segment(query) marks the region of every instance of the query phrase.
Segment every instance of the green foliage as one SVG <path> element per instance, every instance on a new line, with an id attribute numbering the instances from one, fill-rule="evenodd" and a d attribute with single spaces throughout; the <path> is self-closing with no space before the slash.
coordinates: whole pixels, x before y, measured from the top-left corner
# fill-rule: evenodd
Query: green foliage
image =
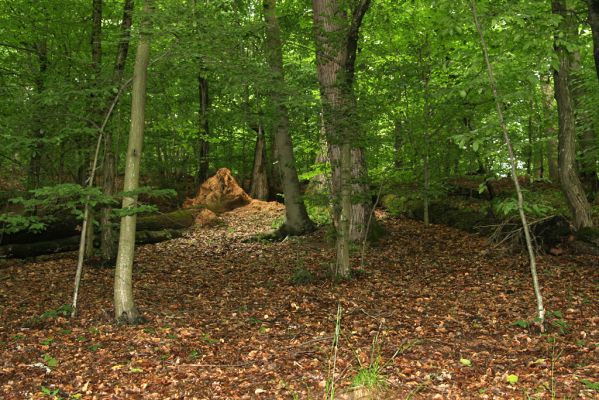
<path id="1" fill-rule="evenodd" d="M 382 370 L 378 364 L 378 361 L 376 361 L 369 366 L 360 368 L 359 370 L 352 380 L 352 384 L 356 387 L 379 388 L 386 386 L 387 382 Z"/>
<path id="2" fill-rule="evenodd" d="M 73 309 L 71 304 L 65 304 L 58 307 L 60 308 L 48 310 L 43 313 L 39 316 L 39 319 L 43 320 L 50 319 L 54 319 L 60 317 L 67 317 L 71 314 Z"/>
<path id="3" fill-rule="evenodd" d="M 460 358 L 460 364 L 467 367 L 471 367 L 472 365 L 472 363 L 470 359 L 462 358 Z"/>
<path id="4" fill-rule="evenodd" d="M 293 273 L 290 279 L 290 282 L 295 285 L 308 284 L 314 282 L 315 278 L 311 271 L 303 267 L 299 267 L 294 269 Z"/>
<path id="5" fill-rule="evenodd" d="M 516 198 L 511 197 L 502 199 L 493 203 L 494 212 L 505 217 L 517 216 L 518 212 L 518 204 Z M 525 214 L 537 217 L 546 217 L 555 213 L 555 209 L 550 205 L 546 204 L 525 202 L 523 207 Z"/>
<path id="6" fill-rule="evenodd" d="M 55 358 L 48 354 L 44 354 L 42 358 L 47 366 L 47 367 L 52 368 L 54 368 L 58 366 L 59 365 L 59 361 Z"/>
<path id="7" fill-rule="evenodd" d="M 525 320 L 517 320 L 511 325 L 523 328 L 529 328 L 531 324 L 530 323 L 529 321 Z"/>
<path id="8" fill-rule="evenodd" d="M 557 310 L 549 310 L 546 314 L 546 321 L 554 328 L 558 330 L 560 334 L 564 335 L 570 333 L 571 329 L 569 323 L 565 320 L 561 311 Z"/>
<path id="9" fill-rule="evenodd" d="M 586 379 L 582 379 L 581 382 L 582 383 L 586 386 L 586 388 L 594 391 L 599 392 L 599 382 L 593 382 L 591 381 Z"/>
<path id="10" fill-rule="evenodd" d="M 310 218 L 315 224 L 321 226 L 325 225 L 329 225 L 332 223 L 332 219 L 330 207 L 316 204 L 312 201 L 308 200 L 307 199 L 306 204 L 307 211 Z"/>

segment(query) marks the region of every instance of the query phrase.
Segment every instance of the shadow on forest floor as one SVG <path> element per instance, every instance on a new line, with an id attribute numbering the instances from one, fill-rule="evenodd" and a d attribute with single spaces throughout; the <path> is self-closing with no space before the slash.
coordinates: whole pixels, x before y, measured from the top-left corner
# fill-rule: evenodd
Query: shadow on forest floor
<path id="1" fill-rule="evenodd" d="M 367 250 L 362 278 L 334 285 L 324 277 L 335 256 L 322 229 L 306 238 L 292 238 L 276 243 L 247 242 L 247 237 L 272 229 L 273 221 L 282 217 L 281 206 L 265 209 L 239 209 L 223 215 L 221 223 L 212 228 L 200 228 L 183 238 L 139 248 L 135 263 L 134 280 L 136 303 L 150 322 L 141 326 L 118 326 L 112 323 L 112 271 L 87 269 L 81 286 L 79 318 L 73 321 L 63 317 L 59 306 L 69 303 L 76 259 L 73 254 L 24 266 L 16 263 L 0 270 L 0 396 L 7 399 L 38 398 L 109 398 L 180 399 L 277 398 L 321 399 L 325 391 L 338 304 L 342 307 L 335 379 L 338 399 L 365 398 L 349 390 L 362 369 L 373 370 L 384 381 L 377 397 L 389 399 L 534 398 L 596 398 L 599 373 L 599 258 L 588 256 L 538 257 L 540 278 L 550 319 L 550 332 L 540 335 L 526 324 L 536 314 L 526 258 L 500 249 L 491 250 L 486 239 L 442 226 L 425 227 L 421 223 L 404 219 L 384 219 L 387 235 L 377 247 Z M 309 278 L 295 279 L 299 273 Z"/>

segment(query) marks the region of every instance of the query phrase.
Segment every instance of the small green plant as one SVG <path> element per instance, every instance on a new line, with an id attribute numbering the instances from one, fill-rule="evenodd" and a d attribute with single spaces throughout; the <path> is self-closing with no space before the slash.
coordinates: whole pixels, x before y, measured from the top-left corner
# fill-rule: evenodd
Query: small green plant
<path id="1" fill-rule="evenodd" d="M 52 337 L 48 337 L 48 338 L 41 340 L 40 343 L 45 346 L 48 346 L 54 342 L 54 338 Z"/>
<path id="2" fill-rule="evenodd" d="M 44 354 L 42 358 L 47 366 L 47 367 L 52 368 L 53 368 L 57 367 L 59 363 L 57 359 L 48 354 Z"/>
<path id="3" fill-rule="evenodd" d="M 89 345 L 88 348 L 90 350 L 93 352 L 95 352 L 99 350 L 103 346 L 100 344 L 91 344 L 93 345 Z"/>
<path id="4" fill-rule="evenodd" d="M 529 328 L 530 326 L 530 322 L 526 320 L 518 320 L 513 323 L 512 322 L 512 326 L 514 326 L 524 328 Z"/>
<path id="5" fill-rule="evenodd" d="M 64 304 L 57 308 L 58 309 L 53 309 L 46 311 L 39 316 L 39 319 L 43 320 L 50 319 L 54 319 L 60 317 L 67 317 L 71 314 L 72 310 L 72 306 L 68 304 Z"/>
<path id="6" fill-rule="evenodd" d="M 384 370 L 385 365 L 381 364 L 381 353 L 379 339 L 379 333 L 377 332 L 372 341 L 369 361 L 368 365 L 364 365 L 360 359 L 360 357 L 357 358 L 360 367 L 355 377 L 353 378 L 352 383 L 354 387 L 365 387 L 371 389 L 379 389 L 383 388 L 387 385 L 387 381 L 384 375 Z M 399 353 L 398 349 L 390 360 L 391 360 Z"/>
<path id="7" fill-rule="evenodd" d="M 386 386 L 387 382 L 382 370 L 379 364 L 377 359 L 372 364 L 366 367 L 361 367 L 356 375 L 352 381 L 353 386 L 358 387 L 376 388 L 380 388 Z"/>
<path id="8" fill-rule="evenodd" d="M 193 359 L 191 360 L 195 360 L 199 358 L 200 358 L 201 354 L 202 353 L 198 350 L 194 349 L 189 354 L 189 358 Z"/>
<path id="9" fill-rule="evenodd" d="M 60 399 L 59 395 L 60 389 L 56 388 L 57 389 L 51 389 L 44 386 L 41 386 L 40 391 L 41 394 L 45 396 L 48 396 L 52 398 L 57 400 Z"/>
<path id="10" fill-rule="evenodd" d="M 290 279 L 290 282 L 295 285 L 307 284 L 312 282 L 314 281 L 314 277 L 312 273 L 312 272 L 305 268 L 301 267 L 299 268 L 294 269 L 293 273 Z"/>
<path id="11" fill-rule="evenodd" d="M 202 339 L 206 342 L 210 344 L 214 344 L 219 343 L 219 340 L 217 339 L 211 338 L 210 334 L 206 333 L 202 336 Z"/>
<path id="12" fill-rule="evenodd" d="M 518 381 L 519 379 L 518 375 L 513 374 L 509 374 L 508 376 L 507 374 L 506 381 L 511 385 L 515 385 Z"/>
<path id="13" fill-rule="evenodd" d="M 550 325 L 559 331 L 562 335 L 570 333 L 570 326 L 567 321 L 563 318 L 563 314 L 558 310 L 553 311 L 548 311 L 546 314 L 546 318 Z"/>
<path id="14" fill-rule="evenodd" d="M 470 367 L 472 366 L 472 363 L 470 359 L 462 358 L 461 357 L 460 362 L 463 366 Z"/>
<path id="15" fill-rule="evenodd" d="M 330 400 L 335 400 L 335 376 L 337 357 L 339 342 L 341 331 L 341 325 L 342 309 L 339 303 L 335 322 L 335 331 L 333 337 L 331 356 L 329 357 L 327 377 L 325 387 L 325 399 Z"/>
<path id="16" fill-rule="evenodd" d="M 597 392 L 599 392 L 599 382 L 592 382 L 592 381 L 585 379 L 581 379 L 583 380 L 579 381 L 585 385 L 587 389 L 593 390 Z"/>

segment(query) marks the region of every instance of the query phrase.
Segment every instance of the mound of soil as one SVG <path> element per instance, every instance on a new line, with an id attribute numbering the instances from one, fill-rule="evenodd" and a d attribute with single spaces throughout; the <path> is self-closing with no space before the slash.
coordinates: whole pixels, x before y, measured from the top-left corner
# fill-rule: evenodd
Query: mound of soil
<path id="1" fill-rule="evenodd" d="M 184 208 L 203 206 L 216 213 L 220 213 L 227 211 L 249 204 L 252 199 L 241 187 L 237 182 L 228 168 L 222 168 L 217 171 L 215 175 L 205 181 L 201 186 L 195 198 L 187 199 L 183 205 Z"/>

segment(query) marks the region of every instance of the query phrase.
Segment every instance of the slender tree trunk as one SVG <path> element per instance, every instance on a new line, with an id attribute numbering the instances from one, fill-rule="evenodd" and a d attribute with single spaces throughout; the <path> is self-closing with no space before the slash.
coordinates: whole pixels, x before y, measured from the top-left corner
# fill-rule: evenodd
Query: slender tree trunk
<path id="1" fill-rule="evenodd" d="M 198 159 L 197 186 L 201 185 L 208 177 L 209 165 L 209 143 L 208 139 L 210 135 L 208 115 L 209 103 L 208 80 L 200 74 L 198 77 L 198 89 L 200 103 L 199 112 L 199 122 L 198 145 Z"/>
<path id="2" fill-rule="evenodd" d="M 144 0 L 143 4 L 144 15 L 141 23 L 140 38 L 137 50 L 135 62 L 132 94 L 131 123 L 126 162 L 124 188 L 124 192 L 135 191 L 139 186 L 139 177 L 143 140 L 145 113 L 147 71 L 150 49 L 150 31 L 151 27 L 150 18 L 152 0 Z M 126 323 L 135 323 L 140 322 L 140 315 L 133 301 L 132 274 L 135 245 L 136 221 L 136 214 L 121 218 L 120 236 L 115 273 L 114 294 L 115 317 L 118 321 Z M 123 197 L 123 209 L 134 208 L 137 204 L 137 196 Z"/>
<path id="3" fill-rule="evenodd" d="M 102 124 L 103 111 L 101 104 L 102 96 L 101 83 L 102 61 L 102 24 L 103 0 L 92 0 L 92 11 L 91 44 L 91 70 L 92 74 L 91 83 L 92 89 L 89 98 L 90 124 L 90 132 L 94 131 Z M 91 258 L 94 254 L 94 248 L 93 244 L 94 238 L 94 210 L 90 209 L 88 215 L 89 221 L 86 225 L 85 258 Z M 80 173 L 80 181 L 84 183 L 85 175 L 85 169 Z M 91 137 L 84 142 L 90 142 Z M 86 164 L 83 161 L 82 167 Z M 86 150 L 82 150 L 85 155 Z"/>
<path id="4" fill-rule="evenodd" d="M 118 87 L 122 84 L 125 69 L 126 61 L 128 57 L 133 10 L 134 3 L 133 0 L 125 0 L 123 4 L 123 16 L 121 21 L 120 34 L 120 38 L 113 72 L 112 83 Z M 100 222 L 101 240 L 100 245 L 101 263 L 107 265 L 113 263 L 116 257 L 117 251 L 112 215 L 112 207 L 106 206 L 102 208 L 100 215 Z M 116 167 L 117 166 L 111 130 L 104 130 L 104 156 L 102 173 L 103 191 L 103 195 L 111 197 L 115 193 Z M 108 113 L 111 108 L 118 93 L 110 99 L 104 111 L 104 114 Z"/>
<path id="5" fill-rule="evenodd" d="M 395 149 L 393 160 L 394 158 L 394 166 L 396 170 L 401 170 L 403 166 L 403 160 L 401 156 L 401 151 L 403 147 L 403 132 L 402 122 L 400 117 L 396 117 L 394 124 L 394 151 Z"/>
<path id="6" fill-rule="evenodd" d="M 599 78 L 599 0 L 587 0 L 589 11 L 589 23 L 591 28 L 593 41 L 593 50 L 596 72 L 598 80 Z"/>
<path id="7" fill-rule="evenodd" d="M 499 121 L 502 131 L 504 140 L 508 151 L 511 170 L 511 177 L 516 191 L 518 208 L 519 213 L 527 247 L 529 258 L 531 275 L 535 294 L 537 309 L 537 323 L 541 331 L 544 332 L 545 311 L 536 268 L 536 258 L 529 228 L 524 210 L 524 201 L 516 170 L 516 160 L 508 130 L 504 118 L 500 100 L 497 89 L 492 65 L 489 58 L 488 49 L 478 17 L 476 4 L 476 0 L 470 0 L 472 14 L 477 31 L 479 35 L 481 46 L 489 79 L 490 88 L 491 87 Z"/>
<path id="8" fill-rule="evenodd" d="M 307 213 L 301 194 L 300 186 L 293 151 L 291 136 L 289 132 L 289 120 L 288 109 L 286 105 L 286 88 L 284 76 L 281 35 L 276 12 L 276 0 L 264 0 L 264 14 L 267 28 L 266 33 L 266 52 L 271 74 L 271 82 L 270 98 L 273 112 L 274 144 L 276 156 L 276 165 L 280 175 L 284 196 L 286 215 L 286 221 L 281 230 L 282 234 L 299 235 L 304 234 L 312 230 L 314 226 Z"/>
<path id="9" fill-rule="evenodd" d="M 549 76 L 542 78 L 540 82 L 543 113 L 543 134 L 546 140 L 545 146 L 539 148 L 539 167 L 538 174 L 541 179 L 544 175 L 544 169 L 543 152 L 546 156 L 549 176 L 552 182 L 559 183 L 559 175 L 557 159 L 557 138 L 553 115 L 554 93 Z"/>
<path id="10" fill-rule="evenodd" d="M 268 188 L 269 190 L 266 166 L 266 147 L 265 136 L 262 128 L 262 124 L 258 122 L 257 136 L 254 157 L 254 163 L 251 182 L 250 197 L 264 201 L 268 199 L 269 195 Z"/>
<path id="11" fill-rule="evenodd" d="M 37 96 L 36 110 L 33 119 L 34 126 L 32 134 L 32 152 L 29 165 L 28 177 L 29 179 L 29 187 L 34 188 L 38 188 L 40 184 L 42 155 L 44 150 L 43 140 L 45 135 L 43 118 L 44 110 L 42 99 L 43 93 L 45 89 L 45 85 L 46 73 L 49 65 L 47 43 L 44 39 L 36 44 L 35 48 L 39 66 L 38 73 L 35 79 L 35 88 Z"/>
<path id="12" fill-rule="evenodd" d="M 556 35 L 555 48 L 559 61 L 559 71 L 555 70 L 554 75 L 555 96 L 557 101 L 559 122 L 558 144 L 559 148 L 558 160 L 560 183 L 573 216 L 576 229 L 593 226 L 591 215 L 591 207 L 586 197 L 580 180 L 576 171 L 576 132 L 574 108 L 570 84 L 571 80 L 570 73 L 570 66 L 571 60 L 569 52 Z M 559 29 L 566 35 L 570 30 L 571 18 L 563 0 L 552 1 L 553 13 L 562 16 Z"/>

